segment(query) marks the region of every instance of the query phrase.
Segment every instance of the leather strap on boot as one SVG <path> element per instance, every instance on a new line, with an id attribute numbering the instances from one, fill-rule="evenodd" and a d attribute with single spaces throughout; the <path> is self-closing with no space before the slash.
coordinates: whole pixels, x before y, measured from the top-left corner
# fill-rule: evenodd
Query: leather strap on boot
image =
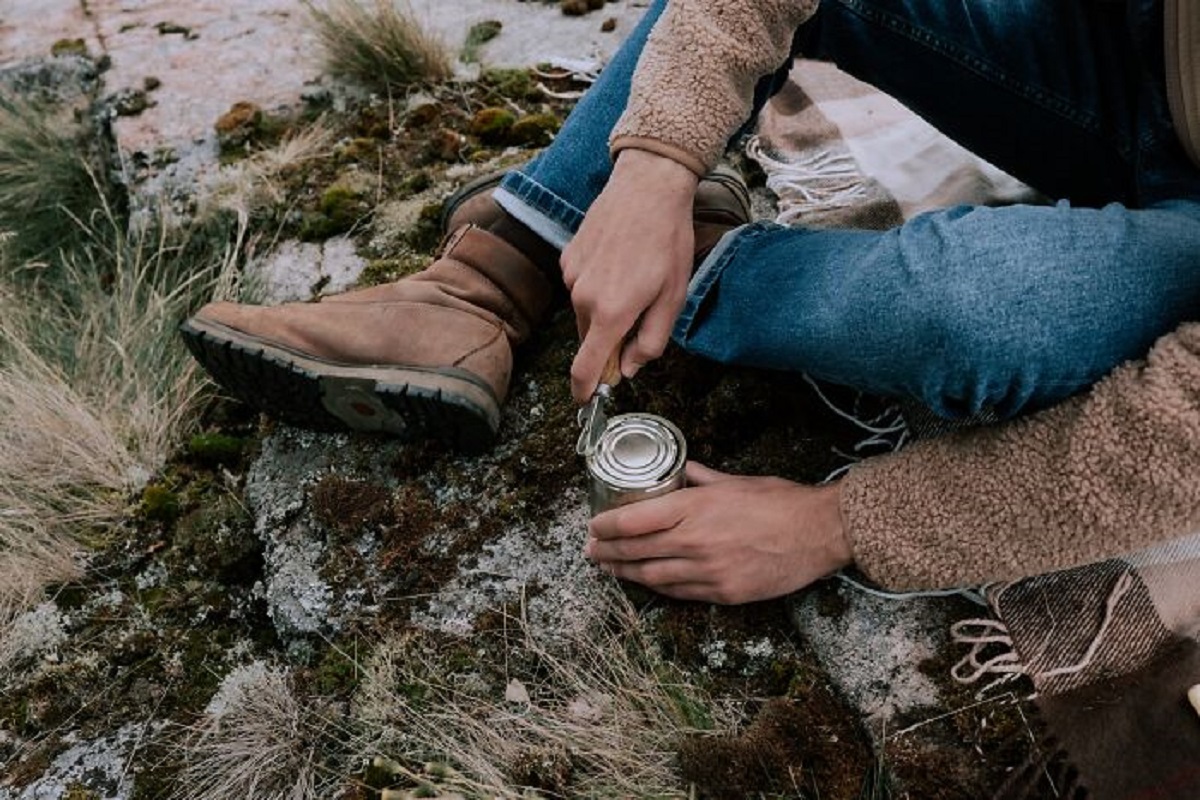
<path id="1" fill-rule="evenodd" d="M 473 224 L 468 224 L 449 234 L 442 243 L 437 260 L 430 268 L 413 277 L 412 281 L 431 281 L 464 292 L 463 297 L 492 312 L 511 327 L 510 337 L 516 344 L 528 337 L 531 327 L 542 319 L 550 306 L 554 296 L 554 288 L 542 270 L 519 250 L 503 239 Z M 485 281 L 491 286 L 480 285 L 480 279 Z"/>

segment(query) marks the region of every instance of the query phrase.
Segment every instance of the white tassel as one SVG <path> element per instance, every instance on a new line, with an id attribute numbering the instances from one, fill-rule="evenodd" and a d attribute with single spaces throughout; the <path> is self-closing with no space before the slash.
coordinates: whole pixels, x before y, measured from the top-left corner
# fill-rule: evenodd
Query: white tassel
<path id="1" fill-rule="evenodd" d="M 1025 674 L 1025 670 L 1015 649 L 1013 641 L 1005 625 L 997 619 L 968 619 L 954 623 L 950 630 L 952 640 L 956 643 L 970 646 L 970 651 L 951 668 L 951 677 L 960 684 L 973 684 L 988 674 L 1004 676 Z M 981 660 L 982 651 L 995 644 L 1008 649 L 985 660 Z"/>
<path id="2" fill-rule="evenodd" d="M 778 197 L 778 212 L 776 223 L 790 225 L 811 214 L 854 206 L 867 198 L 867 181 L 853 157 L 848 153 L 817 151 L 786 161 L 768 153 L 761 138 L 756 135 L 749 140 L 745 149 L 747 155 L 762 167 L 767 176 L 766 187 Z"/>

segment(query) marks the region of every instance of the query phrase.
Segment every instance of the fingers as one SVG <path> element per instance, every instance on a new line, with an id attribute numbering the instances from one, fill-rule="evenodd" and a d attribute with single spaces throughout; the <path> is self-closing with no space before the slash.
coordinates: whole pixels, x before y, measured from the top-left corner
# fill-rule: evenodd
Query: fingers
<path id="1" fill-rule="evenodd" d="M 711 584 L 696 582 L 689 582 L 656 587 L 659 593 L 678 600 L 693 601 L 722 604 L 728 603 Z"/>
<path id="2" fill-rule="evenodd" d="M 672 530 L 683 520 L 686 488 L 664 496 L 639 502 L 607 511 L 593 518 L 588 526 L 591 538 L 601 541 L 645 536 Z"/>
<path id="3" fill-rule="evenodd" d="M 738 477 L 733 475 L 715 470 L 695 461 L 688 461 L 685 468 L 685 474 L 688 485 L 696 487 L 704 486 Z"/>
<path id="4" fill-rule="evenodd" d="M 650 560 L 623 562 L 608 562 L 603 565 L 606 570 L 615 577 L 657 589 L 678 584 L 695 583 L 694 564 L 686 559 L 678 558 L 659 558 Z"/>
<path id="5" fill-rule="evenodd" d="M 621 370 L 624 376 L 631 378 L 646 364 L 660 357 L 666 348 L 683 300 L 684 294 L 675 297 L 673 292 L 671 297 L 660 296 L 645 312 L 642 316 L 635 335 L 627 342 L 622 353 Z"/>
<path id="6" fill-rule="evenodd" d="M 582 343 L 571 366 L 571 388 L 574 399 L 581 404 L 587 402 L 594 393 L 609 357 L 620 344 L 628 329 L 617 324 L 603 324 L 593 321 L 586 328 Z"/>
<path id="7" fill-rule="evenodd" d="M 585 547 L 585 556 L 600 563 L 640 561 L 673 557 L 686 557 L 690 549 L 685 542 L 674 542 L 670 536 L 662 533 L 615 539 L 590 539 Z"/>

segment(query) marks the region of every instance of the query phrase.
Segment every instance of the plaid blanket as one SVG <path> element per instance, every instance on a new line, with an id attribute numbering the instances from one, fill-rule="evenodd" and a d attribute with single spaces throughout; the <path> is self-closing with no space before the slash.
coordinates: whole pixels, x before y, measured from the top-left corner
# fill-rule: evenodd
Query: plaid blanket
<path id="1" fill-rule="evenodd" d="M 1051 777 L 1061 796 L 1110 800 L 1200 798 L 1200 709 L 1193 709 L 1187 698 L 1189 688 L 1200 682 L 1200 534 L 1126 557 L 993 587 L 988 596 L 1000 622 L 966 621 L 956 624 L 955 638 L 970 645 L 970 652 L 956 668 L 963 679 L 976 679 L 986 675 L 1028 675 L 1038 692 L 1037 703 L 1051 734 L 1040 751 L 997 792 L 998 798 L 1025 798 Z M 980 655 L 998 644 L 1001 649 L 982 661 Z M 1048 767 L 1061 752 L 1058 770 L 1052 775 Z"/>
<path id="2" fill-rule="evenodd" d="M 1200 707 L 1193 709 L 1187 698 L 1189 687 L 1200 683 L 1200 538 L 1200 534 L 1130 556 L 988 588 L 987 595 L 995 618 L 959 621 L 951 633 L 968 650 L 953 672 L 962 683 L 991 682 L 984 689 L 1024 677 L 1032 681 L 1048 737 L 995 795 L 1005 799 L 1047 796 L 1101 800 L 1156 800 L 1200 798 Z M 953 143 L 890 98 L 824 63 L 798 60 L 790 81 L 767 106 L 745 151 L 767 174 L 767 186 L 778 198 L 778 222 L 816 227 L 889 228 L 930 209 L 961 204 L 999 204 L 1043 201 L 1036 192 Z M 920 409 L 908 408 L 905 413 L 914 436 L 936 435 L 952 427 Z"/>

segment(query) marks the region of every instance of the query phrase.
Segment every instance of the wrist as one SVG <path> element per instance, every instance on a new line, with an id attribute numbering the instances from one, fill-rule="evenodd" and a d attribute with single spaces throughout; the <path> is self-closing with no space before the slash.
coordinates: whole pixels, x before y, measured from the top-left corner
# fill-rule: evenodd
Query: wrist
<path id="1" fill-rule="evenodd" d="M 854 559 L 841 502 L 841 480 L 815 488 L 817 506 L 815 518 L 822 534 L 826 554 L 830 563 L 836 565 L 830 572 L 852 565 Z"/>
<path id="2" fill-rule="evenodd" d="M 688 192 L 689 196 L 695 192 L 699 179 L 694 172 L 686 166 L 668 157 L 645 150 L 635 149 L 626 149 L 619 152 L 615 162 L 613 174 L 614 178 L 621 180 L 630 180 L 654 186 L 660 190 Z"/>

